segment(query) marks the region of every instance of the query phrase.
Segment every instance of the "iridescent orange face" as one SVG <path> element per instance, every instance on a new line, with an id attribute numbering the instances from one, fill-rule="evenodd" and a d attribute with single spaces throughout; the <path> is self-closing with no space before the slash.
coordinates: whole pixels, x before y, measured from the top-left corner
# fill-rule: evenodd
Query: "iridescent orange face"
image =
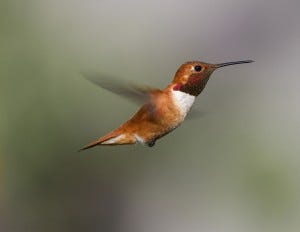
<path id="1" fill-rule="evenodd" d="M 213 71 L 218 68 L 238 64 L 254 62 L 251 60 L 245 60 L 243 61 L 229 62 L 217 64 L 211 64 L 203 62 L 197 61 L 193 61 L 184 63 L 178 70 L 175 75 L 173 82 L 174 83 L 173 90 L 176 90 L 188 93 L 191 95 L 196 96 L 200 94 L 205 87 L 208 80 Z"/>
<path id="2" fill-rule="evenodd" d="M 212 64 L 201 62 L 193 61 L 195 62 L 188 62 L 182 65 L 178 70 L 176 74 L 173 82 L 177 83 L 174 85 L 173 90 L 176 90 L 188 93 L 189 94 L 195 96 L 199 95 L 204 88 L 208 80 L 210 75 L 214 70 L 215 69 Z"/>

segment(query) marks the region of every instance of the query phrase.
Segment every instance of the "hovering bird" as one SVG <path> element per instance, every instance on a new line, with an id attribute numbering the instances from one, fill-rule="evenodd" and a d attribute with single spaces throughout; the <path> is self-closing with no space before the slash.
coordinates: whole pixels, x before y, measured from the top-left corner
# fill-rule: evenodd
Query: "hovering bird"
<path id="1" fill-rule="evenodd" d="M 144 87 L 140 87 L 132 85 L 122 86 L 120 84 L 88 77 L 91 81 L 105 89 L 120 95 L 143 103 L 142 107 L 127 121 L 116 129 L 81 148 L 83 150 L 99 145 L 120 145 L 140 143 L 151 147 L 155 145 L 156 140 L 164 136 L 172 131 L 176 128 L 183 122 L 191 108 L 197 96 L 201 93 L 214 70 L 226 66 L 254 62 L 251 60 L 238 61 L 215 64 L 206 63 L 198 61 L 192 61 L 182 64 L 177 71 L 172 82 L 162 90 L 156 88 Z"/>

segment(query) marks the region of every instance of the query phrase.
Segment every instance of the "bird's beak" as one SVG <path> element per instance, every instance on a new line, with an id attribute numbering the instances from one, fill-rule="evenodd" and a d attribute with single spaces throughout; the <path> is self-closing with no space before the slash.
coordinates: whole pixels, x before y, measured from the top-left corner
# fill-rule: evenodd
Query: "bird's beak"
<path id="1" fill-rule="evenodd" d="M 215 69 L 222 67 L 228 66 L 231 65 L 233 65 L 247 63 L 251 63 L 255 61 L 252 60 L 245 60 L 241 61 L 227 62 L 224 63 L 214 64 L 213 67 Z"/>

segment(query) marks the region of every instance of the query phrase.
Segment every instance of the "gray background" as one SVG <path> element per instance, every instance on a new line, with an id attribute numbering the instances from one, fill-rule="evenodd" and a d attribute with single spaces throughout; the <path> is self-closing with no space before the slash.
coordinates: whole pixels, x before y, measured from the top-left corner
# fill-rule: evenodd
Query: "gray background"
<path id="1" fill-rule="evenodd" d="M 255 1 L 230 0 L 174 1 L 163 0 L 139 1 L 56 0 L 48 1 L 35 0 L 23 1 L 11 0 L 0 2 L 0 178 L 0 231 L 118 231 L 127 232 L 180 231 L 299 231 L 300 203 L 299 161 L 300 112 L 299 103 L 300 93 L 299 64 L 300 52 L 299 1 Z M 150 148 L 139 145 L 116 147 L 100 147 L 81 153 L 76 152 L 83 145 L 113 129 L 127 119 L 137 110 L 137 106 L 115 95 L 100 89 L 86 81 L 79 73 L 84 70 L 104 73 L 120 78 L 163 88 L 172 78 L 180 64 L 189 60 L 200 60 L 208 62 L 227 62 L 242 59 L 254 59 L 256 63 L 227 67 L 214 73 L 203 93 L 197 99 L 195 107 L 203 113 L 201 118 L 185 122 L 175 131 L 157 142 L 156 147 Z"/>

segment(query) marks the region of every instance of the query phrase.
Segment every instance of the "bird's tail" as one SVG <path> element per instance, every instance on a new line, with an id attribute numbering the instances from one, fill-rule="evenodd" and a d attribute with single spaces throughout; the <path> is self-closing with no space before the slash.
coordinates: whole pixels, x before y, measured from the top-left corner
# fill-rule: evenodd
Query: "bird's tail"
<path id="1" fill-rule="evenodd" d="M 81 149 L 79 150 L 85 150 L 93 147 L 99 145 L 121 145 L 132 144 L 136 143 L 136 139 L 133 135 L 126 133 L 123 132 L 119 130 L 115 130 L 117 131 L 113 131 L 107 134 L 88 144 Z"/>

